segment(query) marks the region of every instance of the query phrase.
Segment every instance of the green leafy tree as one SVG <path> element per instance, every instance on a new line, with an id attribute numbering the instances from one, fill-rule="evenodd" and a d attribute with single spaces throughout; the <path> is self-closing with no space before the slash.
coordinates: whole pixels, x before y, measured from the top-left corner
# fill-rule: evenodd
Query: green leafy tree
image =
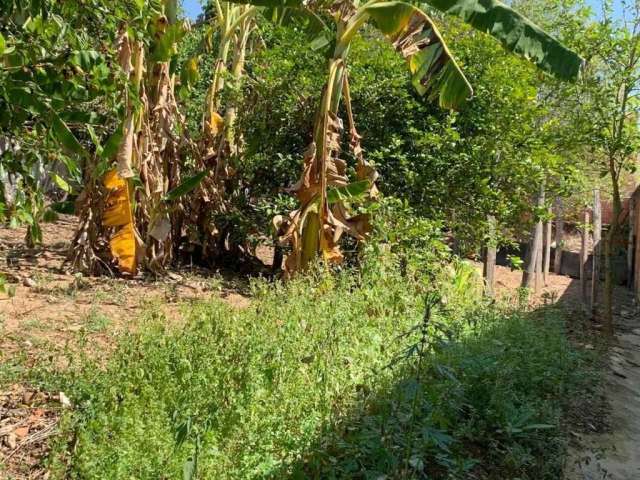
<path id="1" fill-rule="evenodd" d="M 640 112 L 640 104 L 637 98 L 637 90 L 640 83 L 640 6 L 636 3 L 624 4 L 623 20 L 614 20 L 611 2 L 603 1 L 601 5 L 603 16 L 586 27 L 579 37 L 588 62 L 582 80 L 577 84 L 572 97 L 575 114 L 572 118 L 575 130 L 587 138 L 590 146 L 586 153 L 600 171 L 602 176 L 609 178 L 613 213 L 605 244 L 605 315 L 609 332 L 613 331 L 612 311 L 613 271 L 613 257 L 621 247 L 623 242 L 621 238 L 622 184 L 626 172 L 634 172 L 637 166 L 635 157 L 640 141 L 640 131 L 637 124 Z"/>
<path id="2" fill-rule="evenodd" d="M 301 203 L 301 208 L 291 213 L 287 219 L 278 219 L 280 240 L 291 242 L 292 251 L 287 260 L 286 271 L 291 272 L 306 267 L 319 251 L 328 262 L 339 262 L 343 258 L 337 243 L 344 232 L 360 240 L 365 238 L 367 226 L 366 217 L 348 212 L 339 194 L 338 201 L 331 205 L 329 188 L 342 189 L 350 199 L 366 192 L 358 187 L 369 182 L 370 196 L 375 194 L 373 183 L 379 174 L 363 158 L 359 135 L 355 128 L 351 111 L 346 59 L 353 38 L 367 22 L 372 22 L 407 60 L 412 74 L 412 83 L 421 95 L 429 93 L 430 98 L 437 98 L 442 107 L 450 108 L 459 106 L 472 94 L 471 87 L 450 53 L 432 19 L 416 7 L 402 2 L 370 2 L 362 5 L 346 1 L 331 6 L 336 32 L 325 37 L 329 52 L 328 78 L 316 118 L 313 141 L 306 150 L 302 177 L 293 189 Z M 552 72 L 562 78 L 575 78 L 581 65 L 581 59 L 535 26 L 499 2 L 490 2 L 489 8 L 474 8 L 473 2 L 447 2 L 433 0 L 430 5 L 446 13 L 458 16 L 475 28 L 488 32 L 502 40 L 505 46 L 531 59 L 542 68 Z M 349 123 L 351 149 L 357 160 L 357 183 L 350 183 L 346 174 L 346 163 L 339 158 L 342 124 L 337 115 L 343 94 Z M 268 1 L 256 1 L 259 5 L 280 6 Z M 302 3 L 290 2 L 285 5 L 302 7 Z"/>

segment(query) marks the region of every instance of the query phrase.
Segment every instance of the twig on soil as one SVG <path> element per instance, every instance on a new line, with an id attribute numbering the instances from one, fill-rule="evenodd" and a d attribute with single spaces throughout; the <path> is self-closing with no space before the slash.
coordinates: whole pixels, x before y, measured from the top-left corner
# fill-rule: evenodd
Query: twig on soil
<path id="1" fill-rule="evenodd" d="M 27 445 L 41 441 L 51 436 L 55 433 L 55 428 L 58 422 L 58 419 L 55 419 L 51 424 L 26 438 L 12 451 L 8 454 L 4 461 L 6 461 L 13 457 L 21 448 Z"/>
<path id="2" fill-rule="evenodd" d="M 0 437 L 4 436 L 10 433 L 15 430 L 15 429 L 20 427 L 26 423 L 28 419 L 24 419 L 15 424 L 11 424 L 0 428 Z"/>

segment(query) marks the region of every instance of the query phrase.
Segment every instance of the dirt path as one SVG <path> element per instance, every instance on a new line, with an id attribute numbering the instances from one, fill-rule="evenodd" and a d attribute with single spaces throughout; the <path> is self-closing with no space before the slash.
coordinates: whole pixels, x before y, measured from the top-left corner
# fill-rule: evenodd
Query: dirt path
<path id="1" fill-rule="evenodd" d="M 616 336 L 614 344 L 609 353 L 609 368 L 606 375 L 605 395 L 610 407 L 609 428 L 606 432 L 580 436 L 578 445 L 573 448 L 567 468 L 566 480 L 640 480 L 640 315 L 633 309 L 631 294 L 622 297 L 617 294 Z"/>
<path id="2" fill-rule="evenodd" d="M 584 411 L 577 411 L 576 428 L 579 432 L 572 432 L 572 442 L 565 472 L 565 480 L 640 480 L 640 309 L 634 305 L 633 296 L 630 290 L 620 287 L 614 291 L 614 308 L 616 337 L 608 350 L 604 386 L 601 392 L 594 392 L 594 398 L 576 399 L 578 404 L 584 404 Z M 551 275 L 547 286 L 540 294 L 529 299 L 534 305 L 553 302 L 557 302 L 564 306 L 575 320 L 569 327 L 573 332 L 585 329 L 580 312 L 580 282 L 564 276 Z M 522 273 L 498 266 L 496 273 L 496 285 L 499 296 L 508 297 L 516 296 Z M 589 326 L 593 328 L 594 341 L 602 340 L 600 324 L 589 322 Z"/>

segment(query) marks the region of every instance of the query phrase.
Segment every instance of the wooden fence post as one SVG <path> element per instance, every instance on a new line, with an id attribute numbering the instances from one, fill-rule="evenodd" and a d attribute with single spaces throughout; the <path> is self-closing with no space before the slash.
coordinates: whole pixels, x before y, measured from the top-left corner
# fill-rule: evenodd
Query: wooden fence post
<path id="1" fill-rule="evenodd" d="M 483 268 L 483 274 L 485 282 L 485 296 L 492 298 L 495 296 L 495 273 L 497 248 L 496 235 L 496 218 L 492 215 L 487 216 L 488 226 L 488 236 L 487 243 L 485 247 L 484 263 Z"/>
<path id="2" fill-rule="evenodd" d="M 588 208 L 585 205 L 583 216 L 583 222 L 581 230 L 581 241 L 580 264 L 580 274 L 581 302 L 584 313 L 588 311 L 588 280 L 586 274 L 586 268 L 588 260 L 588 237 L 589 221 L 590 217 Z"/>
<path id="3" fill-rule="evenodd" d="M 547 286 L 549 278 L 550 266 L 551 245 L 552 237 L 552 209 L 550 206 L 548 211 L 549 217 L 544 226 L 545 230 L 544 235 L 544 252 L 543 277 L 544 285 Z"/>
<path id="4" fill-rule="evenodd" d="M 594 189 L 593 220 L 593 250 L 592 271 L 592 275 L 590 309 L 593 315 L 595 315 L 597 306 L 597 301 L 600 272 L 601 252 L 602 228 L 602 216 L 600 192 L 599 189 Z"/>
<path id="5" fill-rule="evenodd" d="M 535 293 L 538 294 L 541 292 L 543 285 L 543 255 L 544 233 L 544 224 L 541 218 L 538 222 L 536 229 L 540 231 L 540 239 L 536 255 L 536 262 L 535 266 L 536 270 L 535 275 Z M 540 213 L 545 203 L 545 188 L 543 183 L 540 190 L 540 192 L 537 206 L 539 211 Z"/>
<path id="6" fill-rule="evenodd" d="M 635 197 L 633 194 L 629 200 L 629 231 L 627 251 L 627 284 L 629 288 L 633 289 L 636 281 L 635 276 L 634 253 L 634 242 L 636 233 L 635 230 L 635 214 L 636 216 L 635 207 Z"/>
<path id="7" fill-rule="evenodd" d="M 561 197 L 556 197 L 556 221 L 555 242 L 556 244 L 554 260 L 554 273 L 557 275 L 561 275 L 562 258 L 563 249 L 564 219 L 564 214 L 563 201 Z"/>

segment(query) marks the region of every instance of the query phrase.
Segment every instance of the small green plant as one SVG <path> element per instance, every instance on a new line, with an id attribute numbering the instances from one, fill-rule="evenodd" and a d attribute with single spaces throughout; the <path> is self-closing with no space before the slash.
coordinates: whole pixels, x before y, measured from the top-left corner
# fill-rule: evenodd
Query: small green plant
<path id="1" fill-rule="evenodd" d="M 94 333 L 105 332 L 111 323 L 111 321 L 108 316 L 104 315 L 96 305 L 93 305 L 89 310 L 84 316 L 81 321 L 83 327 L 87 332 Z"/>
<path id="2" fill-rule="evenodd" d="M 0 273 L 0 293 L 4 293 L 10 298 L 14 298 L 16 293 L 16 289 L 15 285 L 11 284 L 8 283 L 5 276 L 4 275 Z"/>
<path id="3" fill-rule="evenodd" d="M 524 262 L 522 259 L 519 255 L 507 255 L 507 260 L 512 271 L 516 270 L 518 271 L 522 270 L 523 264 L 524 266 Z"/>
<path id="4" fill-rule="evenodd" d="M 519 287 L 516 291 L 517 308 L 521 310 L 526 310 L 529 308 L 530 302 L 531 293 L 531 289 L 524 287 Z"/>

